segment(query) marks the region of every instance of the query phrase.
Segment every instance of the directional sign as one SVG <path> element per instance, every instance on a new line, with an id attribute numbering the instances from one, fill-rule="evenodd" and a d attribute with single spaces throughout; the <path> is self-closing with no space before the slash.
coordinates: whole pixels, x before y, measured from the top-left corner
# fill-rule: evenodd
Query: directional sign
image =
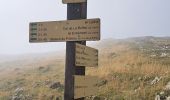
<path id="1" fill-rule="evenodd" d="M 81 20 L 74 20 L 62 21 L 44 22 L 36 22 L 30 23 L 30 25 L 29 38 L 30 42 L 56 42 L 73 41 L 93 41 L 100 40 L 100 19 L 85 19 Z"/>
<path id="2" fill-rule="evenodd" d="M 81 97 L 86 97 L 94 95 L 96 95 L 98 91 L 98 87 L 90 87 L 82 88 L 84 87 L 80 88 L 81 87 L 73 89 L 75 90 L 74 93 L 74 99 L 83 98 Z"/>
<path id="3" fill-rule="evenodd" d="M 83 97 L 94 95 L 96 95 L 98 91 L 98 87 L 97 86 L 98 82 L 98 78 L 93 76 L 94 77 L 90 76 L 74 76 L 74 80 L 75 82 L 74 87 L 75 85 L 74 98 L 77 99 Z"/>
<path id="4" fill-rule="evenodd" d="M 87 0 L 63 0 L 64 5 L 65 4 L 70 3 L 76 3 L 87 2 Z"/>
<path id="5" fill-rule="evenodd" d="M 96 67 L 98 66 L 98 50 L 90 47 L 86 46 L 76 43 L 76 52 L 75 56 L 76 54 L 75 59 L 75 65 L 78 66 L 94 67 Z"/>

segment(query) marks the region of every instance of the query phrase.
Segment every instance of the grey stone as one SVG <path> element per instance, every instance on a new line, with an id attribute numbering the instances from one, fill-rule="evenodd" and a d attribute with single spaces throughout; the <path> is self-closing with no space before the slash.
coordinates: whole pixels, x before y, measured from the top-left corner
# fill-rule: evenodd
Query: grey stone
<path id="1" fill-rule="evenodd" d="M 152 82 L 151 80 L 151 85 L 153 85 L 157 83 L 161 80 L 161 76 L 159 79 L 159 77 L 155 77 L 155 78 Z"/>
<path id="2" fill-rule="evenodd" d="M 170 90 L 170 83 L 169 81 L 165 87 L 165 90 Z"/>
<path id="3" fill-rule="evenodd" d="M 160 100 L 160 96 L 158 95 L 156 95 L 155 100 Z"/>
<path id="4" fill-rule="evenodd" d="M 50 87 L 51 89 L 55 89 L 62 88 L 64 86 L 59 82 L 55 82 L 51 84 Z"/>

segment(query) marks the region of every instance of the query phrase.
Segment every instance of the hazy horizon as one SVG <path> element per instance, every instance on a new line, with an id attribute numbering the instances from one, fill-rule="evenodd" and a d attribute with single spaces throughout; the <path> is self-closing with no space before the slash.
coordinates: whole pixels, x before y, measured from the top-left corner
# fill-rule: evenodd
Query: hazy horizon
<path id="1" fill-rule="evenodd" d="M 168 0 L 138 0 L 139 1 L 133 0 L 107 0 L 103 1 L 93 0 L 88 0 L 88 18 L 101 18 L 101 39 L 114 38 L 120 38 L 118 39 L 125 38 L 133 37 L 150 36 L 163 37 L 170 36 L 170 12 L 169 14 L 170 5 L 169 7 L 170 1 Z M 54 0 L 48 1 L 36 0 L 15 0 L 11 1 L 7 0 L 5 1 L 0 1 L 0 10 L 1 14 L 0 23 L 1 21 L 0 44 L 1 48 L 0 51 L 0 55 L 20 54 L 31 53 L 37 53 L 54 51 L 58 51 L 65 48 L 65 43 L 46 43 L 30 44 L 29 41 L 28 31 L 29 31 L 29 22 L 48 21 L 55 21 L 66 20 L 66 11 L 67 7 L 66 4 L 62 4 L 62 0 Z"/>

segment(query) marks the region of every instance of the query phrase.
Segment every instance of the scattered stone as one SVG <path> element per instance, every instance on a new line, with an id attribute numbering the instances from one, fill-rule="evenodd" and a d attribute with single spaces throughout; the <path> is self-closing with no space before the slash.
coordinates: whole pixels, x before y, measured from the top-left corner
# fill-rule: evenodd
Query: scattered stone
<path id="1" fill-rule="evenodd" d="M 167 53 L 163 53 L 159 56 L 162 57 L 167 57 L 168 54 Z"/>
<path id="2" fill-rule="evenodd" d="M 159 94 L 158 92 L 155 98 L 155 100 L 167 100 L 167 96 L 165 92 L 163 91 L 162 90 Z"/>
<path id="3" fill-rule="evenodd" d="M 37 69 L 42 73 L 44 73 L 49 71 L 50 69 L 50 67 L 43 67 L 41 66 Z"/>
<path id="4" fill-rule="evenodd" d="M 147 82 L 151 80 L 153 78 L 151 76 L 145 75 L 143 78 L 144 81 Z"/>
<path id="5" fill-rule="evenodd" d="M 18 88 L 14 91 L 14 95 L 12 96 L 12 100 L 25 100 L 25 96 L 23 95 L 24 89 L 22 88 Z"/>
<path id="6" fill-rule="evenodd" d="M 15 68 L 14 71 L 16 71 L 20 70 L 20 68 Z"/>
<path id="7" fill-rule="evenodd" d="M 156 77 L 155 78 L 152 82 L 151 80 L 151 85 L 153 85 L 157 83 L 161 80 L 161 76 L 160 78 Z"/>
<path id="8" fill-rule="evenodd" d="M 139 87 L 133 91 L 135 91 L 135 93 L 139 91 L 140 89 L 141 91 L 141 87 Z"/>
<path id="9" fill-rule="evenodd" d="M 44 68 L 45 67 L 41 66 L 37 69 L 39 70 L 43 70 Z"/>
<path id="10" fill-rule="evenodd" d="M 62 100 L 62 98 L 60 97 L 56 97 L 56 99 L 54 100 Z"/>
<path id="11" fill-rule="evenodd" d="M 167 97 L 166 100 L 170 100 L 170 97 Z"/>
<path id="12" fill-rule="evenodd" d="M 142 79 L 142 77 L 140 77 L 139 76 L 138 81 L 141 81 Z"/>
<path id="13" fill-rule="evenodd" d="M 160 100 L 160 96 L 158 95 L 156 95 L 155 100 Z"/>
<path id="14" fill-rule="evenodd" d="M 50 87 L 52 89 L 56 89 L 64 87 L 60 82 L 55 82 L 51 84 Z"/>
<path id="15" fill-rule="evenodd" d="M 101 100 L 99 96 L 98 98 L 97 96 L 92 99 L 93 100 Z"/>
<path id="16" fill-rule="evenodd" d="M 18 95 L 23 93 L 24 91 L 24 89 L 22 88 L 17 88 L 15 91 L 15 95 Z"/>
<path id="17" fill-rule="evenodd" d="M 58 97 L 56 97 L 56 100 L 60 100 L 60 98 Z"/>
<path id="18" fill-rule="evenodd" d="M 165 93 L 166 92 L 162 91 L 161 90 L 160 95 L 164 95 Z"/>
<path id="19" fill-rule="evenodd" d="M 88 99 L 90 100 L 109 100 L 107 98 L 103 97 L 95 96 L 93 96 Z"/>
<path id="20" fill-rule="evenodd" d="M 107 84 L 109 82 L 106 80 L 102 80 L 101 82 L 96 85 L 99 86 L 99 87 Z"/>
<path id="21" fill-rule="evenodd" d="M 169 81 L 165 87 L 165 90 L 170 90 L 170 83 Z"/>

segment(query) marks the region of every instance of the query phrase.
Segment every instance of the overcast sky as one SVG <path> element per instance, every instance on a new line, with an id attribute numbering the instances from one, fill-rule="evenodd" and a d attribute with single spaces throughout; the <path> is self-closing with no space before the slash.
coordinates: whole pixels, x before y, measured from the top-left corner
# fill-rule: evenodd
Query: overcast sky
<path id="1" fill-rule="evenodd" d="M 170 0 L 88 0 L 88 18 L 101 18 L 101 33 L 102 39 L 111 38 L 122 38 L 144 36 L 170 36 Z M 62 0 L 0 0 L 0 25 L 1 29 L 0 34 L 0 54 L 16 54 L 44 52 L 60 50 L 65 48 L 65 43 L 54 43 L 32 44 L 29 43 L 29 38 L 28 34 L 29 30 L 29 22 L 44 21 L 53 21 L 66 20 L 66 5 L 62 4 Z"/>

